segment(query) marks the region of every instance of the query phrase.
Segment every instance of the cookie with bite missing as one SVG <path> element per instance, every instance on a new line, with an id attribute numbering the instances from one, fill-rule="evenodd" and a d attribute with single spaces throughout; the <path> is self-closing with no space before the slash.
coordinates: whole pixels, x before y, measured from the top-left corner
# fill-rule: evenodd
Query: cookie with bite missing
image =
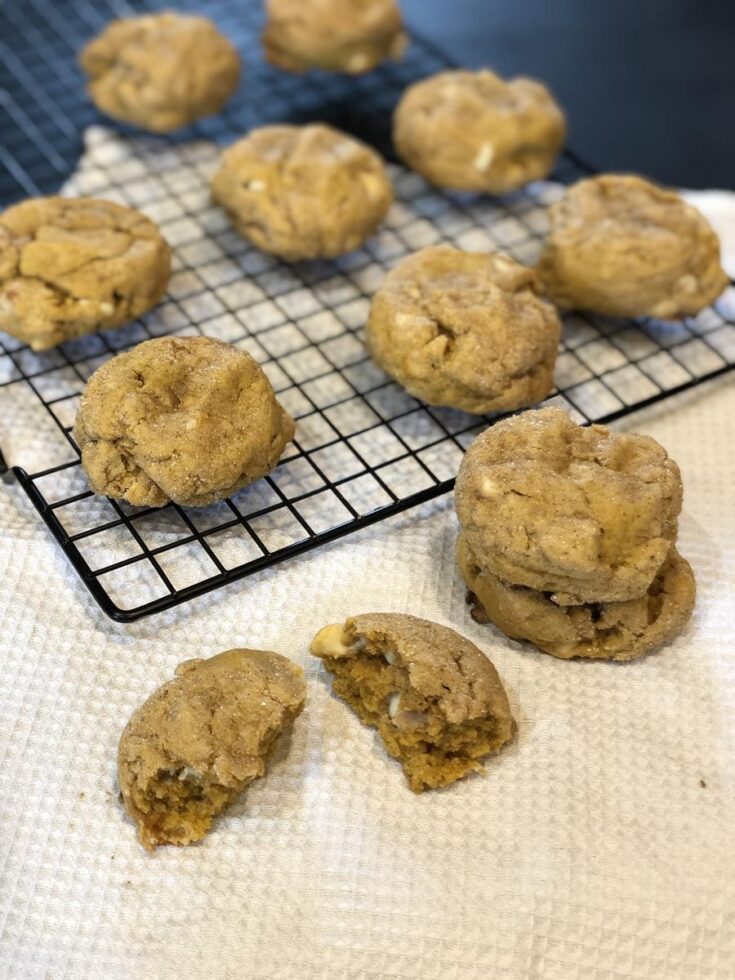
<path id="1" fill-rule="evenodd" d="M 158 689 L 136 710 L 121 735 L 118 751 L 118 780 L 125 809 L 137 825 L 139 840 L 148 851 L 162 844 L 186 845 L 199 840 L 208 832 L 215 817 L 228 807 L 250 782 L 264 775 L 278 738 L 287 731 L 303 709 L 306 693 L 303 672 L 297 665 L 277 653 L 246 649 L 232 649 L 207 659 L 193 659 L 178 665 L 175 678 Z"/>
<path id="2" fill-rule="evenodd" d="M 355 710 L 362 722 L 378 730 L 388 752 L 400 762 L 411 789 L 416 792 L 446 786 L 472 772 L 484 772 L 483 761 L 511 741 L 517 730 L 503 685 L 492 663 L 473 643 L 447 627 L 408 615 L 376 613 L 351 617 L 343 623 L 325 627 L 315 636 L 310 648 L 334 676 L 333 690 Z"/>

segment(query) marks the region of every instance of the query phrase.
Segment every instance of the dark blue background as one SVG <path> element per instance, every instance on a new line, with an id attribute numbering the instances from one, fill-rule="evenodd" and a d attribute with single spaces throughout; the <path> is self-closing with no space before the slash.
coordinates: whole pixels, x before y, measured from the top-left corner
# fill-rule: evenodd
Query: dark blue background
<path id="1" fill-rule="evenodd" d="M 735 0 L 402 0 L 407 15 L 456 59 L 471 66 L 488 65 L 506 73 L 529 73 L 549 83 L 569 114 L 571 146 L 598 169 L 635 169 L 669 185 L 735 188 Z"/>

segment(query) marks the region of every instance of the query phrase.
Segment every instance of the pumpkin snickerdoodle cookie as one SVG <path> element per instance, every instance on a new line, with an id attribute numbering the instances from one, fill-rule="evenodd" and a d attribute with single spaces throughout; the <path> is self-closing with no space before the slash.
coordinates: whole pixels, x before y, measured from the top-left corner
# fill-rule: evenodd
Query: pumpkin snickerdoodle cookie
<path id="1" fill-rule="evenodd" d="M 492 425 L 469 446 L 456 479 L 455 504 L 462 531 L 481 566 L 505 581 L 550 593 L 560 605 L 621 601 L 639 597 L 645 593 L 668 556 L 677 531 L 677 519 L 683 502 L 680 470 L 656 441 L 640 434 L 617 434 L 600 425 L 580 427 L 561 409 L 549 408 L 525 413 Z"/>
<path id="2" fill-rule="evenodd" d="M 312 641 L 311 652 L 322 660 L 334 676 L 333 690 L 355 710 L 362 722 L 377 729 L 389 753 L 401 763 L 411 789 L 416 792 L 445 786 L 474 771 L 483 772 L 482 761 L 513 739 L 516 729 L 503 685 L 492 663 L 474 644 L 451 629 L 410 615 L 375 613 L 353 617 L 322 629 Z"/>
<path id="3" fill-rule="evenodd" d="M 170 249 L 155 224 L 138 211 L 111 202 L 87 198 L 31 198 L 0 213 L 0 329 L 28 343 L 35 350 L 43 350 L 88 333 L 123 325 L 147 312 L 162 298 L 169 281 L 171 262 Z"/>
<path id="4" fill-rule="evenodd" d="M 83 394 L 73 433 L 82 454 L 82 463 L 94 492 L 126 500 L 133 505 L 161 507 L 170 501 L 187 506 L 202 506 L 226 497 L 272 471 L 295 430 L 293 420 L 280 405 L 264 372 L 249 354 L 223 342 L 205 338 L 165 337 L 145 342 L 103 364 L 90 378 Z"/>
<path id="5" fill-rule="evenodd" d="M 457 190 L 503 194 L 549 174 L 564 143 L 566 126 L 564 114 L 546 87 L 538 81 L 521 77 L 506 81 L 489 70 L 475 71 L 457 70 L 443 72 L 411 85 L 404 94 L 395 112 L 393 127 L 394 144 L 399 157 L 412 169 L 437 186 Z"/>
<path id="6" fill-rule="evenodd" d="M 464 535 L 460 535 L 457 547 L 457 559 L 460 571 L 469 591 L 474 617 L 482 622 L 490 621 L 511 637 L 529 641 L 543 651 L 563 659 L 580 658 L 625 661 L 637 658 L 668 642 L 681 632 L 693 612 L 696 589 L 692 569 L 673 547 L 645 593 L 637 598 L 620 601 L 565 605 L 557 604 L 550 594 L 508 583 L 482 567 L 475 557 Z"/>
<path id="7" fill-rule="evenodd" d="M 704 217 L 676 193 L 665 190 L 639 177 L 609 174 L 586 179 L 570 187 L 564 198 L 550 208 L 550 234 L 537 268 L 544 286 L 553 301 L 562 308 L 579 309 L 621 317 L 648 315 L 669 320 L 696 313 L 717 298 L 729 282 L 720 264 L 720 240 Z"/>
<path id="8" fill-rule="evenodd" d="M 212 184 L 213 197 L 228 213 L 236 228 L 259 248 L 290 261 L 334 257 L 358 248 L 377 229 L 393 200 L 393 191 L 382 158 L 367 145 L 326 125 L 315 124 L 302 126 L 282 125 L 266 126 L 255 130 L 226 150 Z"/>
<path id="9" fill-rule="evenodd" d="M 541 297 L 536 274 L 506 255 L 463 252 L 448 245 L 427 247 L 403 260 L 386 278 L 374 297 L 366 332 L 366 344 L 376 362 L 414 396 L 434 405 L 443 405 L 478 413 L 514 409 L 541 401 L 553 388 L 553 373 L 561 331 L 560 321 L 553 307 Z"/>
<path id="10" fill-rule="evenodd" d="M 156 133 L 167 133 L 186 126 L 203 117 L 217 112 L 233 93 L 239 80 L 241 65 L 237 51 L 209 19 L 197 16 L 188 16 L 172 11 L 163 12 L 116 20 L 109 24 L 100 35 L 88 43 L 80 54 L 80 64 L 89 78 L 88 90 L 93 102 L 101 111 L 114 118 Z"/>
<path id="11" fill-rule="evenodd" d="M 208 659 L 194 659 L 178 665 L 175 678 L 154 692 L 132 716 L 121 736 L 118 752 L 118 780 L 125 809 L 137 825 L 140 842 L 149 851 L 162 844 L 186 845 L 201 839 L 210 828 L 214 817 L 226 809 L 250 782 L 264 775 L 277 740 L 303 710 L 306 694 L 302 669 L 278 653 L 235 648 Z"/>
<path id="12" fill-rule="evenodd" d="M 399 58 L 407 44 L 397 0 L 266 0 L 267 21 L 263 37 L 266 59 L 284 70 L 299 72 L 314 68 L 328 71 L 360 74 L 371 70 L 386 58 Z"/>

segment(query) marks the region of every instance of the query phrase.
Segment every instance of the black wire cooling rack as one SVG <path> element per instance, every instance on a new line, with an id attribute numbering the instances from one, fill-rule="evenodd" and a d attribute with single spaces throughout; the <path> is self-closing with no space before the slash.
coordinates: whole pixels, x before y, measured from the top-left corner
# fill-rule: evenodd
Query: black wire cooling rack
<path id="1" fill-rule="evenodd" d="M 174 249 L 174 273 L 165 303 L 127 328 L 87 337 L 38 355 L 0 334 L 0 394 L 33 393 L 40 430 L 51 419 L 39 466 L 11 469 L 100 607 L 115 620 L 130 621 L 167 608 L 449 491 L 465 446 L 490 420 L 419 404 L 369 361 L 360 339 L 371 295 L 388 267 L 413 250 L 441 240 L 470 249 L 500 248 L 522 261 L 534 262 L 546 230 L 546 208 L 565 185 L 590 172 L 571 152 L 561 159 L 553 180 L 499 200 L 440 193 L 393 164 L 397 201 L 382 231 L 361 250 L 335 261 L 286 265 L 250 247 L 209 202 L 208 183 L 220 145 L 265 122 L 321 119 L 370 141 L 390 157 L 390 112 L 404 86 L 447 65 L 441 54 L 415 36 L 404 60 L 358 78 L 286 75 L 265 65 L 259 52 L 260 4 L 234 0 L 177 5 L 209 14 L 240 48 L 246 67 L 242 89 L 221 114 L 170 140 L 153 138 L 102 122 L 85 98 L 75 56 L 82 44 L 109 20 L 158 5 L 111 0 L 25 0 L 0 9 L 0 199 L 5 205 L 24 196 L 56 192 L 74 167 L 85 131 L 87 141 L 66 192 L 104 197 L 140 208 L 158 223 Z M 250 352 L 264 367 L 282 403 L 297 419 L 297 437 L 272 475 L 219 504 L 204 508 L 137 509 L 90 493 L 70 433 L 83 383 L 107 357 L 142 340 L 168 333 L 196 334 L 223 339 Z M 567 317 L 551 403 L 564 405 L 580 422 L 611 421 L 735 367 L 735 290 L 731 287 L 714 307 L 684 322 L 634 321 L 575 315 Z"/>

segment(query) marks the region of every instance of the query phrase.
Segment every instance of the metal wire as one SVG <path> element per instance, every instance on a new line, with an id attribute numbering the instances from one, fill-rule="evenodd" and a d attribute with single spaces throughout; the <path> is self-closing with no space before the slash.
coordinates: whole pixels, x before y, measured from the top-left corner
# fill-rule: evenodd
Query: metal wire
<path id="1" fill-rule="evenodd" d="M 372 293 L 386 270 L 411 251 L 440 240 L 468 248 L 500 248 L 522 261 L 533 262 L 545 235 L 547 203 L 559 193 L 559 185 L 541 184 L 499 200 L 439 193 L 399 167 L 392 167 L 398 202 L 382 231 L 360 251 L 334 261 L 285 265 L 249 246 L 210 203 L 207 183 L 221 145 L 263 122 L 323 120 L 366 139 L 390 157 L 390 112 L 406 83 L 447 67 L 442 54 L 415 38 L 404 61 L 356 79 L 321 75 L 291 76 L 265 66 L 259 53 L 260 5 L 228 0 L 183 5 L 210 15 L 241 50 L 246 66 L 244 85 L 223 113 L 172 139 L 151 138 L 101 120 L 86 100 L 75 54 L 110 18 L 157 6 L 152 3 L 29 0 L 0 9 L 0 164 L 0 201 L 6 204 L 31 194 L 56 192 L 78 159 L 84 129 L 94 126 L 66 192 L 94 195 L 138 207 L 157 221 L 174 248 L 174 273 L 166 302 L 135 324 L 68 343 L 40 355 L 0 335 L 0 387 L 21 384 L 30 387 L 67 444 L 66 461 L 31 472 L 15 466 L 12 471 L 101 608 L 115 620 L 131 621 L 182 602 L 449 491 L 465 445 L 492 420 L 421 405 L 371 364 L 359 339 Z M 110 355 L 165 332 L 219 337 L 248 351 L 262 364 L 283 404 L 297 419 L 297 437 L 273 475 L 211 508 L 140 509 L 94 496 L 88 489 L 70 431 L 81 391 L 89 375 Z M 612 421 L 735 367 L 735 290 L 730 288 L 714 308 L 678 324 L 574 315 L 567 317 L 551 403 L 564 405 L 580 422 Z M 553 178 L 564 185 L 590 172 L 572 153 L 565 154 Z"/>

